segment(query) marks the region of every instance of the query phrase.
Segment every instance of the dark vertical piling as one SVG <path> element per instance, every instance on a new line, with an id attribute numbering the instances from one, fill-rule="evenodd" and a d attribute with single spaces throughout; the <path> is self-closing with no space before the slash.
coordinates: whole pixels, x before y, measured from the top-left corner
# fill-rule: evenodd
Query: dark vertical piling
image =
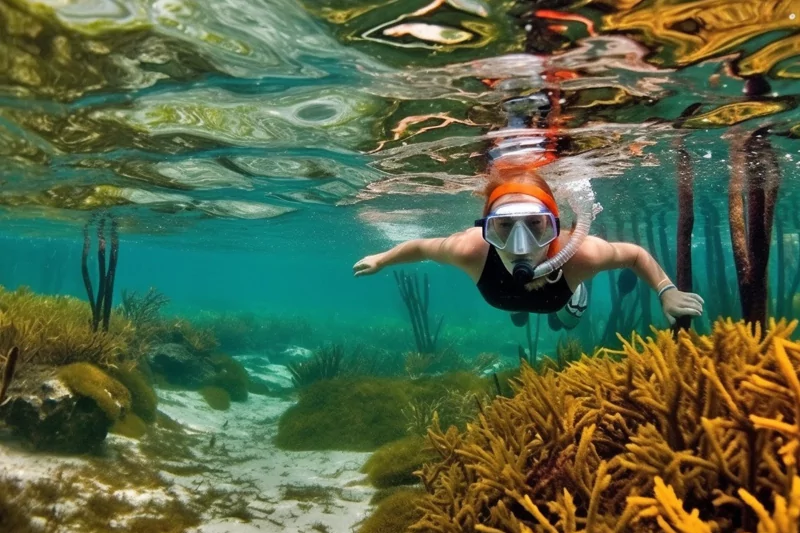
<path id="1" fill-rule="evenodd" d="M 692 258 L 691 254 L 692 234 L 694 222 L 694 174 L 690 156 L 685 149 L 684 138 L 679 136 L 676 143 L 678 184 L 678 216 L 676 262 L 676 285 L 679 291 L 692 292 Z M 681 329 L 688 329 L 691 324 L 691 317 L 685 316 L 677 318 L 674 331 Z"/>
<path id="2" fill-rule="evenodd" d="M 759 323 L 763 328 L 767 319 L 768 279 L 768 267 L 774 212 L 780 181 L 780 172 L 777 159 L 770 143 L 767 130 L 762 128 L 745 137 L 741 132 L 734 133 L 730 146 L 731 174 L 729 184 L 729 219 L 734 260 L 736 267 L 743 320 L 749 323 Z"/>

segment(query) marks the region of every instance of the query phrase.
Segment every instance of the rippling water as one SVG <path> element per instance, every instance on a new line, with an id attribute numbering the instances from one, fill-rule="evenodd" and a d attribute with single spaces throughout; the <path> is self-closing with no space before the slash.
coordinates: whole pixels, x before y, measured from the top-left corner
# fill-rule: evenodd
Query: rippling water
<path id="1" fill-rule="evenodd" d="M 633 239 L 625 224 L 659 213 L 669 225 L 677 218 L 676 147 L 683 146 L 693 162 L 696 196 L 713 202 L 727 190 L 731 139 L 768 125 L 770 143 L 783 172 L 778 213 L 788 231 L 796 227 L 798 143 L 800 116 L 796 108 L 800 11 L 796 3 L 778 0 L 669 2 L 595 1 L 571 9 L 567 3 L 462 0 L 425 2 L 309 1 L 34 1 L 8 0 L 0 3 L 0 208 L 8 252 L 22 259 L 19 236 L 54 250 L 54 254 L 74 254 L 90 212 L 109 209 L 118 220 L 124 241 L 136 246 L 273 254 L 241 268 L 251 274 L 269 264 L 300 262 L 310 275 L 325 261 L 345 271 L 356 257 L 410 237 L 440 235 L 470 225 L 478 201 L 470 194 L 479 186 L 487 151 L 499 137 L 537 134 L 536 129 L 506 130 L 502 102 L 513 96 L 552 91 L 561 93 L 561 159 L 546 172 L 554 184 L 590 176 L 605 211 L 596 228 Z M 41 283 L 18 265 L 6 283 Z M 168 264 L 178 273 L 197 261 L 174 259 Z M 146 283 L 131 274 L 131 284 Z"/>

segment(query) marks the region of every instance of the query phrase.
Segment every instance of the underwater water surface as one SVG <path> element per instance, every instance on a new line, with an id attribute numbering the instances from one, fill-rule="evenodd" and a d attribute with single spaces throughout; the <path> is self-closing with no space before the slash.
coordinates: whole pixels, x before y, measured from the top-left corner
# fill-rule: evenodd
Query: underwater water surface
<path id="1" fill-rule="evenodd" d="M 91 521 L 30 503 L 33 526 L 7 509 L 23 505 L 3 492 L 43 490 L 23 474 L 30 440 L 39 453 L 97 454 L 85 476 L 98 476 L 109 465 L 132 477 L 128 487 L 96 477 L 108 492 L 160 487 L 164 479 L 146 479 L 120 439 L 98 453 L 96 444 L 35 432 L 26 410 L 4 415 L 11 485 L 0 485 L 0 527 L 0 531 L 185 531 L 193 530 L 349 531 L 370 513 L 370 493 L 355 481 L 367 474 L 380 489 L 379 474 L 358 472 L 367 453 L 386 443 L 423 435 L 435 412 L 460 428 L 476 413 L 468 394 L 486 393 L 476 375 L 488 379 L 491 394 L 510 395 L 494 376 L 549 355 L 558 365 L 602 347 L 627 350 L 621 339 L 669 327 L 654 292 L 624 271 L 601 273 L 590 283 L 590 307 L 575 330 L 552 329 L 544 315 L 516 328 L 507 313 L 487 306 L 468 277 L 451 267 L 426 262 L 387 268 L 374 276 L 353 278 L 355 261 L 410 239 L 444 236 L 471 227 L 480 214 L 489 152 L 504 140 L 548 137 L 555 161 L 540 170 L 565 208 L 571 185 L 588 180 L 602 209 L 590 234 L 639 244 L 653 255 L 676 284 L 705 298 L 704 314 L 690 322 L 695 333 L 712 334 L 716 318 L 800 319 L 800 4 L 783 0 L 592 0 L 584 2 L 509 0 L 260 0 L 95 0 L 0 0 L 0 359 L 19 361 L 16 385 L 42 382 L 37 364 L 59 374 L 75 396 L 115 398 L 89 426 L 143 440 L 137 456 L 182 489 L 193 504 L 176 512 L 166 504 L 96 501 Z M 520 97 L 543 97 L 548 109 L 509 114 L 507 102 Z M 412 380 L 383 386 L 388 396 L 376 401 L 372 382 L 338 382 L 338 376 Z M 407 441 L 383 461 L 403 465 L 420 443 Z M 113 520 L 145 507 L 153 523 Z M 749 518 L 740 524 L 719 521 L 722 530 L 755 530 Z M 316 404 L 298 392 L 321 379 Z M 451 530 L 431 522 L 416 531 L 471 531 L 474 524 Z M 358 403 L 395 415 L 352 414 Z M 795 383 L 789 378 L 772 392 L 788 395 Z M 438 434 L 440 449 L 463 445 Z M 65 480 L 81 474 L 55 462 Z M 232 492 L 211 493 L 222 478 Z M 116 397 L 108 377 L 123 384 Z M 320 408 L 341 401 L 339 412 Z"/>

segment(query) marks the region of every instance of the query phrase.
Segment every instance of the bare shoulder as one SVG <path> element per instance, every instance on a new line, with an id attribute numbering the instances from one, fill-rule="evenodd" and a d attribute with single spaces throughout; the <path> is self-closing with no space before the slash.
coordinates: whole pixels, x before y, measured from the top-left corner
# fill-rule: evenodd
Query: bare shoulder
<path id="1" fill-rule="evenodd" d="M 609 247 L 609 243 L 603 239 L 587 235 L 570 261 L 580 265 L 589 265 L 601 258 L 604 251 Z"/>
<path id="2" fill-rule="evenodd" d="M 466 272 L 475 282 L 480 277 L 485 261 L 489 245 L 483 240 L 481 228 L 469 228 L 469 229 L 456 233 L 442 239 L 438 245 L 438 250 L 436 254 L 441 262 L 447 263 L 455 266 Z"/>
<path id="3" fill-rule="evenodd" d="M 482 232 L 480 228 L 469 228 L 469 229 L 456 233 L 446 238 L 444 244 L 451 252 L 455 256 L 467 260 L 483 256 L 488 248 L 488 243 L 486 243 L 482 236 Z"/>
<path id="4" fill-rule="evenodd" d="M 568 260 L 563 269 L 568 278 L 573 279 L 582 280 L 591 277 L 601 270 L 601 266 L 604 262 L 605 252 L 609 246 L 609 243 L 603 239 L 592 236 L 586 236 L 574 255 Z"/>

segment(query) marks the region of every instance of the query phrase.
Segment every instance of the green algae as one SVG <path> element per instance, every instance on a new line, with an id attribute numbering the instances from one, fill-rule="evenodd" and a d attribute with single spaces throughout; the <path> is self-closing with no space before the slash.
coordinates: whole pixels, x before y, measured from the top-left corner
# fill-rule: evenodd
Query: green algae
<path id="1" fill-rule="evenodd" d="M 328 504 L 332 502 L 339 490 L 332 488 L 319 485 L 282 485 L 282 500 L 292 500 L 307 503 Z"/>
<path id="2" fill-rule="evenodd" d="M 133 413 L 128 413 L 122 418 L 116 421 L 110 430 L 113 433 L 135 439 L 139 439 L 147 433 L 147 426 L 143 420 L 140 417 Z"/>
<path id="3" fill-rule="evenodd" d="M 416 435 L 411 435 L 396 441 L 386 444 L 374 452 L 365 463 L 361 471 L 367 475 L 371 484 L 377 488 L 386 488 L 401 485 L 415 484 L 419 482 L 419 478 L 413 474 L 427 462 L 439 458 L 438 454 L 426 449 L 426 438 Z"/>
<path id="4" fill-rule="evenodd" d="M 395 492 L 381 500 L 377 507 L 360 526 L 356 533 L 403 533 L 423 516 L 417 506 L 424 499 L 426 492 L 421 489 L 403 489 Z"/>
<path id="5" fill-rule="evenodd" d="M 129 370 L 122 368 L 109 369 L 109 374 L 125 386 L 129 391 L 131 398 L 131 410 L 142 420 L 147 423 L 152 423 L 156 421 L 158 400 L 157 396 L 154 390 L 148 382 L 144 374 L 137 369 Z"/>
<path id="6" fill-rule="evenodd" d="M 249 377 L 245 368 L 237 361 L 231 357 L 226 355 L 218 355 L 210 359 L 215 368 L 217 373 L 212 381 L 211 385 L 224 389 L 229 395 L 231 401 L 238 402 L 244 402 L 248 399 Z"/>
<path id="7" fill-rule="evenodd" d="M 432 405 L 443 398 L 454 396 L 465 398 L 468 405 L 476 405 L 474 395 L 486 394 L 490 387 L 488 381 L 468 373 L 456 373 L 433 377 L 427 377 L 415 380 L 368 377 L 354 378 L 343 378 L 316 382 L 298 391 L 298 402 L 287 410 L 280 418 L 275 442 L 279 447 L 291 450 L 332 450 L 372 451 L 385 444 L 405 437 L 408 432 L 408 423 L 402 411 L 414 402 Z M 441 420 L 454 420 L 462 418 L 459 413 L 440 413 Z"/>
<path id="8" fill-rule="evenodd" d="M 74 363 L 58 369 L 58 377 L 70 390 L 76 394 L 90 398 L 100 407 L 110 420 L 115 421 L 129 411 L 131 404 L 131 397 L 127 388 L 121 383 L 90 363 Z"/>
<path id="9" fill-rule="evenodd" d="M 208 386 L 200 389 L 200 393 L 211 408 L 215 410 L 226 411 L 230 408 L 231 399 L 227 391 L 223 388 L 212 386 Z"/>

